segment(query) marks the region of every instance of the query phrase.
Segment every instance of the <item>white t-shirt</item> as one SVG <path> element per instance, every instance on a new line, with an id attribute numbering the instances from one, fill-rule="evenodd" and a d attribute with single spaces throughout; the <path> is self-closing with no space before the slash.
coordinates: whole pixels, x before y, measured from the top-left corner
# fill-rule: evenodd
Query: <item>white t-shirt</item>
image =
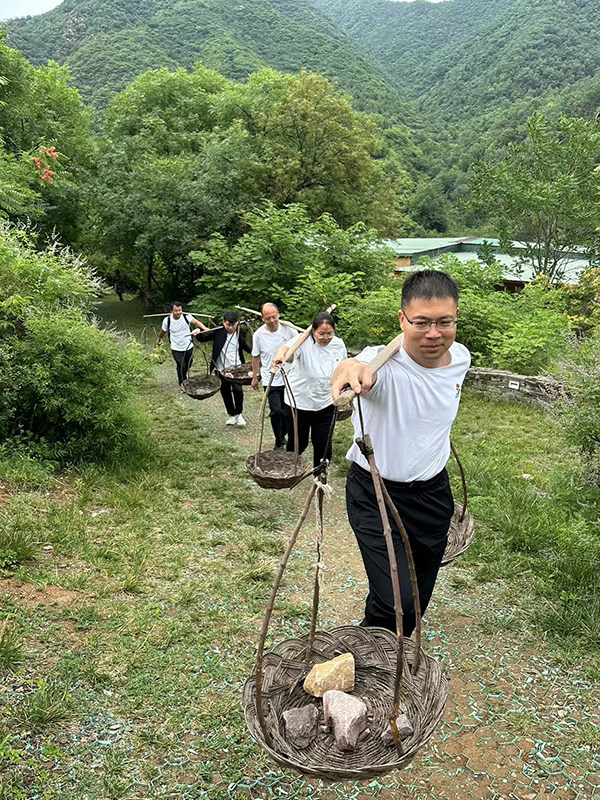
<path id="1" fill-rule="evenodd" d="M 176 320 L 171 313 L 169 317 L 165 317 L 162 323 L 162 329 L 165 333 L 169 329 L 170 346 L 172 350 L 179 351 L 185 351 L 194 346 L 190 331 L 190 326 L 185 317 L 189 319 L 194 319 L 193 315 L 189 314 L 183 314 Z M 170 326 L 168 329 L 168 320 L 170 316 Z"/>
<path id="2" fill-rule="evenodd" d="M 296 333 L 292 328 L 279 324 L 278 329 L 274 332 L 269 331 L 264 324 L 253 334 L 252 356 L 260 356 L 261 362 L 261 376 L 264 388 L 268 385 L 271 375 L 270 370 L 275 353 L 280 346 L 287 343 L 292 339 L 296 338 Z M 284 383 L 281 375 L 278 371 L 274 376 L 271 386 L 280 386 Z"/>
<path id="3" fill-rule="evenodd" d="M 239 336 L 237 330 L 232 333 L 227 335 L 224 345 L 217 359 L 217 370 L 222 371 L 225 369 L 240 365 L 239 348 Z"/>
<path id="4" fill-rule="evenodd" d="M 366 396 L 361 398 L 365 430 L 370 435 L 378 468 L 383 478 L 403 482 L 429 480 L 443 469 L 450 455 L 450 432 L 458 410 L 463 381 L 470 364 L 470 353 L 464 345 L 454 342 L 449 350 L 452 360 L 448 366 L 430 369 L 418 365 L 402 346 L 395 356 L 378 371 L 376 383 Z M 368 470 L 367 462 L 355 442 L 347 453 L 347 459 Z M 367 347 L 356 358 L 361 361 L 370 362 L 382 347 Z M 362 436 L 356 400 L 352 419 L 356 438 Z"/>
<path id="5" fill-rule="evenodd" d="M 288 376 L 297 409 L 315 411 L 323 409 L 332 404 L 331 389 L 331 379 L 334 371 L 340 362 L 348 356 L 344 342 L 336 336 L 325 346 L 318 345 L 310 335 L 295 352 L 293 361 Z M 294 405 L 286 390 L 285 402 L 289 405 Z M 289 343 L 290 348 L 301 334 L 297 334 Z"/>

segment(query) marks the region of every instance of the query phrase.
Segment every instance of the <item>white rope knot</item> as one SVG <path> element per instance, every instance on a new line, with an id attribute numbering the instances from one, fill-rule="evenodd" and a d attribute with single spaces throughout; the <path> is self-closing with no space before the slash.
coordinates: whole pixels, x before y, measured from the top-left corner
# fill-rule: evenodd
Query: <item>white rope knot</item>
<path id="1" fill-rule="evenodd" d="M 313 480 L 318 490 L 322 491 L 325 494 L 330 498 L 334 491 L 332 486 L 328 483 L 321 482 L 317 476 L 313 476 Z"/>

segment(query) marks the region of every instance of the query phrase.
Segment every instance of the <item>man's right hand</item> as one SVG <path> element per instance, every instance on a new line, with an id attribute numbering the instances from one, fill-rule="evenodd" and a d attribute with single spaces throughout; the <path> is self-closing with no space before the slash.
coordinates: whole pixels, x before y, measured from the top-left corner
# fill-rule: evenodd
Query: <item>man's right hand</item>
<path id="1" fill-rule="evenodd" d="M 156 343 L 158 347 L 159 346 L 162 344 L 162 339 L 160 338 L 158 338 Z"/>
<path id="2" fill-rule="evenodd" d="M 254 376 L 252 379 L 251 384 L 251 388 L 256 391 L 259 387 L 259 384 L 258 377 Z"/>
<path id="3" fill-rule="evenodd" d="M 333 375 L 331 389 L 332 399 L 335 401 L 343 390 L 349 387 L 358 395 L 366 395 L 376 381 L 376 376 L 373 375 L 368 364 L 352 358 L 344 361 L 338 366 Z"/>

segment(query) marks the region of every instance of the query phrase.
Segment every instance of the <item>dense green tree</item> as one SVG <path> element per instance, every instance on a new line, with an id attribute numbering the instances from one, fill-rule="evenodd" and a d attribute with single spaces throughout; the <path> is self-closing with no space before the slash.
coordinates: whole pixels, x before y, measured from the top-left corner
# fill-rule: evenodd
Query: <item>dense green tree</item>
<path id="1" fill-rule="evenodd" d="M 375 124 L 366 116 L 353 110 L 349 101 L 321 76 L 304 73 L 289 76 L 266 69 L 252 75 L 247 84 L 235 84 L 199 64 L 191 74 L 181 69 L 172 72 L 165 69 L 142 74 L 114 100 L 106 113 L 97 176 L 90 187 L 89 198 L 96 212 L 89 247 L 96 241 L 104 252 L 119 258 L 130 277 L 149 290 L 190 294 L 200 271 L 188 258 L 189 251 L 196 250 L 216 231 L 233 241 L 244 232 L 243 213 L 267 200 L 278 206 L 301 202 L 312 220 L 329 213 L 345 228 L 362 220 L 389 232 L 404 224 L 403 208 L 412 183 L 396 157 L 386 156 Z"/>
<path id="2" fill-rule="evenodd" d="M 205 271 L 198 285 L 203 294 L 216 306 L 223 307 L 241 298 L 248 304 L 260 304 L 267 297 L 304 315 L 309 305 L 318 303 L 319 292 L 330 300 L 332 292 L 340 292 L 345 295 L 381 285 L 387 278 L 392 266 L 390 251 L 378 246 L 377 234 L 360 223 L 347 229 L 342 229 L 330 215 L 323 215 L 313 222 L 304 206 L 293 204 L 281 209 L 269 202 L 261 209 L 250 212 L 243 217 L 248 230 L 234 245 L 229 245 L 223 235 L 215 234 L 203 250 L 192 253 L 192 257 Z M 320 289 L 313 287 L 310 302 L 302 304 L 300 294 L 312 275 Z"/>
<path id="3" fill-rule="evenodd" d="M 568 256 L 582 247 L 591 255 L 596 253 L 600 244 L 597 227 L 600 216 L 600 173 L 595 169 L 600 159 L 600 123 L 561 116 L 555 125 L 545 115 L 533 114 L 528 123 L 525 142 L 512 144 L 506 157 L 497 163 L 482 162 L 475 170 L 471 191 L 471 205 L 493 220 L 505 250 L 510 253 L 513 241 L 519 242 L 523 248 L 519 253 L 522 260 L 532 265 L 535 274 L 543 273 L 553 280 L 562 278 Z"/>
<path id="4" fill-rule="evenodd" d="M 16 203 L 12 209 L 4 208 L 12 217 L 34 216 L 37 226 L 48 234 L 57 230 L 64 240 L 71 242 L 76 240 L 84 216 L 81 201 L 81 185 L 88 179 L 94 159 L 94 140 L 91 132 L 90 117 L 76 89 L 71 86 L 68 70 L 55 64 L 34 68 L 20 53 L 10 48 L 0 37 L 0 74 L 4 79 L 0 87 L 0 135 L 6 157 L 12 165 L 23 164 L 28 160 L 39 166 L 35 169 L 21 170 L 21 191 L 30 196 L 32 192 L 39 197 L 34 209 L 30 204 Z"/>

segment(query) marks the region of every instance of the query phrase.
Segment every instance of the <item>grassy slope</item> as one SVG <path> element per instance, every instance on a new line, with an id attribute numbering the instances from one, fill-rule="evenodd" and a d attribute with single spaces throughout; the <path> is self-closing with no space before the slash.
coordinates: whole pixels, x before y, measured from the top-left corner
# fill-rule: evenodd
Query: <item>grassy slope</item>
<path id="1" fill-rule="evenodd" d="M 0 750 L 0 799 L 40 796 L 55 800 L 149 797 L 168 791 L 181 798 L 247 798 L 241 784 L 255 786 L 255 796 L 344 797 L 351 787 L 319 787 L 274 770 L 247 736 L 239 706 L 241 685 L 251 669 L 264 604 L 278 559 L 305 492 L 263 492 L 244 475 L 243 460 L 252 447 L 260 396 L 247 393 L 248 430 L 226 430 L 220 397 L 197 404 L 177 392 L 170 358 L 143 395 L 152 418 L 151 455 L 108 470 L 90 466 L 59 477 L 44 490 L 2 486 L 0 531 L 17 530 L 32 533 L 33 557 L 1 584 L 3 618 L 9 620 L 0 644 L 5 738 Z M 590 521 L 598 512 L 580 490 L 572 456 L 561 446 L 560 435 L 539 411 L 466 396 L 454 435 L 468 473 L 479 538 L 468 556 L 443 572 L 425 627 L 428 650 L 442 661 L 451 681 L 451 699 L 446 720 L 430 753 L 400 778 L 384 779 L 382 797 L 429 797 L 478 797 L 501 784 L 507 764 L 526 795 L 538 774 L 550 795 L 560 784 L 542 771 L 532 748 L 535 740 L 557 748 L 568 787 L 592 775 L 591 753 L 600 744 L 594 684 L 599 622 L 581 595 L 548 605 L 546 578 L 570 566 L 560 561 L 576 557 L 576 544 L 592 534 Z M 336 466 L 334 499 L 328 502 L 325 555 L 328 567 L 322 617 L 324 626 L 359 620 L 365 591 L 364 575 L 344 514 L 342 478 Z M 314 525 L 310 519 L 278 601 L 271 641 L 304 632 L 308 626 Z M 553 636 L 565 634 L 559 623 L 566 613 L 571 626 L 587 615 L 588 639 L 561 639 L 571 650 L 570 665 L 558 669 L 538 635 L 531 636 L 530 623 L 548 611 Z M 135 329 L 140 331 L 140 308 L 110 300 L 100 310 L 125 325 L 133 309 Z M 352 431 L 346 422 L 335 437 L 338 462 Z M 588 555 L 575 564 L 582 576 L 593 568 Z M 455 761 L 457 752 L 471 758 L 468 773 Z M 360 797 L 379 795 L 381 790 L 365 786 Z M 508 734 L 515 752 L 504 750 Z"/>

